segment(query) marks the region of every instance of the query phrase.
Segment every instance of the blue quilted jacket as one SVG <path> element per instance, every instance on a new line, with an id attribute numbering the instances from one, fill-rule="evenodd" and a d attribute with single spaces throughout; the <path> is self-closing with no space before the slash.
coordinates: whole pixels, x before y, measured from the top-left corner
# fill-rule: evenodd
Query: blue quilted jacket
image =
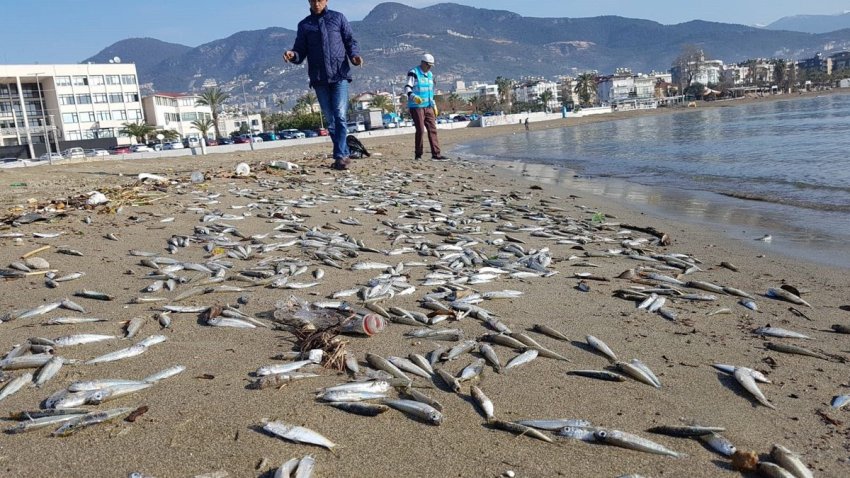
<path id="1" fill-rule="evenodd" d="M 351 82 L 349 59 L 360 54 L 358 44 L 354 38 L 349 23 L 343 14 L 326 8 L 322 13 L 316 15 L 312 13 L 298 24 L 295 42 L 293 49 L 297 56 L 293 63 L 299 64 L 306 58 L 308 62 L 308 74 L 311 87 L 336 83 L 345 80 Z"/>

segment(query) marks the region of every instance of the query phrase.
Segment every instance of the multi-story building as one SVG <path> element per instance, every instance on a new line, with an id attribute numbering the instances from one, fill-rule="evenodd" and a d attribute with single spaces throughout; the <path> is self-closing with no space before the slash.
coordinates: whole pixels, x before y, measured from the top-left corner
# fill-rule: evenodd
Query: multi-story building
<path id="1" fill-rule="evenodd" d="M 486 97 L 499 98 L 498 86 L 495 84 L 489 84 L 473 81 L 468 87 L 464 81 L 459 80 L 455 82 L 453 93 L 457 95 L 462 99 L 466 101 L 475 98 L 482 98 Z"/>
<path id="2" fill-rule="evenodd" d="M 614 75 L 600 77 L 597 86 L 597 96 L 603 104 L 622 106 L 627 104 L 636 107 L 651 107 L 655 106 L 656 84 L 660 79 L 655 75 L 633 74 L 629 69 L 617 69 Z"/>
<path id="3" fill-rule="evenodd" d="M 261 114 L 246 114 L 238 112 L 223 112 L 218 114 L 218 126 L 220 133 L 224 136 L 229 136 L 235 133 L 237 134 L 243 131 L 247 133 L 255 134 L 264 131 Z"/>
<path id="4" fill-rule="evenodd" d="M 551 96 L 545 107 L 550 110 L 555 110 L 560 108 L 560 96 L 559 85 L 554 82 L 543 80 L 533 80 L 524 82 L 515 85 L 514 92 L 517 102 L 534 103 L 539 102 L 543 94 L 547 91 L 551 92 Z"/>
<path id="5" fill-rule="evenodd" d="M 142 99 L 142 105 L 147 124 L 151 125 L 161 130 L 175 130 L 181 138 L 198 137 L 202 136 L 201 132 L 193 123 L 197 121 L 212 120 L 212 112 L 209 106 L 200 105 L 196 104 L 200 98 L 198 95 L 175 93 L 158 93 L 151 96 L 147 96 Z M 207 130 L 207 139 L 214 139 L 215 135 L 214 127 Z"/>
<path id="6" fill-rule="evenodd" d="M 844 51 L 829 56 L 832 63 L 832 70 L 837 72 L 838 71 L 846 69 L 850 69 L 850 51 Z"/>
<path id="7" fill-rule="evenodd" d="M 13 145 L 25 145 L 31 157 L 36 155 L 35 150 L 44 150 L 44 143 L 49 139 L 56 146 L 61 143 L 63 147 L 88 140 L 111 139 L 112 144 L 120 143 L 129 144 L 131 138 L 119 136 L 123 123 L 144 121 L 135 64 L 71 64 L 66 65 L 0 65 L 0 146 Z"/>
<path id="8" fill-rule="evenodd" d="M 699 58 L 689 62 L 685 65 L 677 65 L 670 69 L 672 82 L 678 85 L 687 83 L 685 80 L 690 77 L 690 84 L 699 83 L 703 85 L 715 85 L 720 83 L 722 79 L 722 73 L 724 69 L 724 63 L 720 60 L 706 60 L 701 52 Z"/>

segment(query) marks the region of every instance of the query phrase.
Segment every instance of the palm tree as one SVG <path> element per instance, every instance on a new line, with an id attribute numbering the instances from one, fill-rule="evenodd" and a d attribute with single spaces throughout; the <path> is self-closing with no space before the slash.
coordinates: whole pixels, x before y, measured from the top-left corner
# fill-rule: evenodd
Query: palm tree
<path id="1" fill-rule="evenodd" d="M 147 136 L 148 136 L 157 130 L 154 126 L 143 123 L 131 123 L 127 122 L 122 124 L 122 128 L 118 133 L 131 138 L 135 138 L 138 143 L 143 144 L 147 143 Z"/>
<path id="2" fill-rule="evenodd" d="M 217 138 L 221 136 L 218 125 L 218 117 L 219 111 L 224 102 L 231 96 L 227 93 L 223 92 L 220 88 L 217 87 L 213 88 L 207 88 L 199 97 L 196 102 L 196 106 L 209 106 L 211 110 L 216 136 Z"/>
<path id="3" fill-rule="evenodd" d="M 308 113 L 313 113 L 315 110 L 315 106 L 317 102 L 317 98 L 314 93 L 308 92 L 302 96 L 297 99 L 295 104 L 293 108 L 293 113 L 297 114 Z"/>
<path id="4" fill-rule="evenodd" d="M 207 138 L 209 131 L 215 127 L 215 122 L 211 118 L 205 117 L 204 118 L 195 120 L 191 122 L 192 126 L 197 129 L 200 133 L 202 137 Z"/>
<path id="5" fill-rule="evenodd" d="M 474 113 L 478 111 L 479 97 L 476 96 L 471 98 L 467 100 L 468 105 L 473 108 L 472 112 Z"/>
<path id="6" fill-rule="evenodd" d="M 178 139 L 180 135 L 176 130 L 166 129 L 156 130 L 154 136 L 159 136 L 157 135 L 162 134 L 165 141 L 172 141 Z"/>
<path id="7" fill-rule="evenodd" d="M 551 90 L 545 90 L 540 94 L 539 99 L 543 106 L 545 112 L 549 112 L 549 102 L 553 99 L 554 95 Z"/>
<path id="8" fill-rule="evenodd" d="M 512 92 L 515 81 L 501 76 L 497 76 L 496 81 L 500 103 L 506 106 L 505 110 L 509 113 L 512 112 Z"/>
<path id="9" fill-rule="evenodd" d="M 462 103 L 463 99 L 456 93 L 451 93 L 448 97 L 448 102 L 452 112 L 456 112 L 457 110 L 457 105 L 461 103 Z"/>
<path id="10" fill-rule="evenodd" d="M 376 94 L 372 99 L 370 103 L 370 107 L 381 109 L 383 113 L 389 112 L 394 110 L 394 106 L 391 100 L 388 96 L 380 94 Z"/>
<path id="11" fill-rule="evenodd" d="M 593 96 L 596 94 L 597 78 L 594 73 L 585 73 L 577 76 L 574 92 L 577 94 L 582 105 L 589 105 Z"/>

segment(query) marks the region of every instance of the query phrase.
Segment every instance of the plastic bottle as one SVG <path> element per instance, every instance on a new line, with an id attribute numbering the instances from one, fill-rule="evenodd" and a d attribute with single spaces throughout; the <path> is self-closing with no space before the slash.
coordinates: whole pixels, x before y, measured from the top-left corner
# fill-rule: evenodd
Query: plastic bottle
<path id="1" fill-rule="evenodd" d="M 386 326 L 386 322 L 383 317 L 375 314 L 367 314 L 365 315 L 354 318 L 346 323 L 342 328 L 342 332 L 347 333 L 351 333 L 364 334 L 368 336 L 371 336 L 383 331 Z"/>

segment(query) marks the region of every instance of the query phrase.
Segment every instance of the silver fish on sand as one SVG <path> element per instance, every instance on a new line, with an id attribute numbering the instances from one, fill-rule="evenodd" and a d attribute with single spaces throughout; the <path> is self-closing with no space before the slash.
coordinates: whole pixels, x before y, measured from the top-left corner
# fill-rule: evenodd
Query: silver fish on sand
<path id="1" fill-rule="evenodd" d="M 678 453 L 667 448 L 662 445 L 642 437 L 618 430 L 603 429 L 595 432 L 594 435 L 598 441 L 607 444 L 639 451 L 675 457 L 680 457 Z"/>
<path id="2" fill-rule="evenodd" d="M 20 376 L 8 382 L 0 391 L 0 401 L 1 401 L 15 393 L 25 386 L 33 381 L 33 375 L 30 373 L 25 373 Z"/>
<path id="3" fill-rule="evenodd" d="M 299 426 L 292 425 L 277 421 L 272 421 L 263 425 L 263 430 L 277 437 L 299 443 L 311 444 L 329 449 L 333 449 L 337 445 L 319 433 L 308 428 Z"/>
<path id="4" fill-rule="evenodd" d="M 443 420 L 443 414 L 429 405 L 418 401 L 401 399 L 384 399 L 381 403 L 413 416 L 432 425 L 440 425 Z"/>
<path id="5" fill-rule="evenodd" d="M 612 363 L 614 363 L 618 361 L 616 354 L 601 340 L 591 335 L 586 335 L 586 342 L 594 349 L 601 353 Z"/>
<path id="6" fill-rule="evenodd" d="M 770 403 L 762 392 L 758 387 L 752 375 L 745 370 L 740 368 L 736 368 L 733 374 L 734 377 L 742 387 L 750 393 L 759 403 L 772 409 L 777 409 L 774 405 Z"/>
<path id="7" fill-rule="evenodd" d="M 494 418 L 494 406 L 492 402 L 484 393 L 481 389 L 473 385 L 470 389 L 470 395 L 474 398 L 476 402 L 484 413 L 486 420 L 489 421 Z"/>
<path id="8" fill-rule="evenodd" d="M 813 478 L 814 476 L 813 472 L 806 466 L 797 454 L 782 446 L 775 443 L 771 451 L 771 456 L 776 463 L 786 470 L 787 470 L 796 478 Z"/>
<path id="9" fill-rule="evenodd" d="M 532 361 L 538 357 L 539 351 L 535 349 L 529 349 L 517 356 L 512 359 L 505 365 L 504 370 L 508 370 L 515 367 L 528 363 Z"/>

